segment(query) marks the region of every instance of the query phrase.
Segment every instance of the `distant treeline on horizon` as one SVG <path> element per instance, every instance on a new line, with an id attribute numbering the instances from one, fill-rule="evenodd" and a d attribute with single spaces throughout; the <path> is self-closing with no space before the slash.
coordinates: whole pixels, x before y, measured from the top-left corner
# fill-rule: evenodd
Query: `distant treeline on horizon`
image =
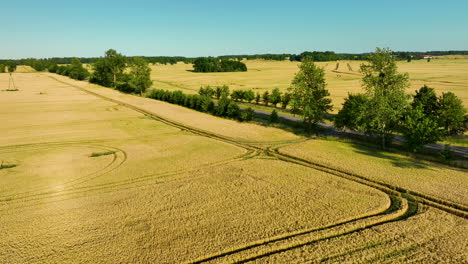
<path id="1" fill-rule="evenodd" d="M 309 57 L 316 61 L 356 60 L 366 60 L 370 53 L 336 53 L 332 51 L 326 51 L 322 52 L 316 51 L 311 52 L 307 51 L 300 54 L 266 54 L 244 55 L 225 55 L 211 58 L 241 60 L 245 59 L 250 60 L 260 59 L 281 61 L 285 60 L 296 61 L 301 61 L 305 57 Z M 418 59 L 420 55 L 430 55 L 434 56 L 453 55 L 468 55 L 468 51 L 439 51 L 413 52 L 397 51 L 392 53 L 399 59 L 406 60 L 410 58 L 414 59 Z M 54 63 L 57 64 L 71 64 L 71 62 L 74 57 L 53 57 L 55 58 L 39 59 L 31 58 L 14 60 L 10 59 L 0 60 L 0 64 L 6 64 L 14 63 L 17 65 L 31 65 L 38 61 L 46 62 L 46 64 Z M 130 56 L 127 58 L 140 57 L 145 58 L 150 63 L 171 64 L 175 64 L 178 62 L 191 63 L 200 58 L 209 58 L 207 57 L 194 57 L 172 56 Z M 80 57 L 79 60 L 83 63 L 95 63 L 100 57 Z"/>

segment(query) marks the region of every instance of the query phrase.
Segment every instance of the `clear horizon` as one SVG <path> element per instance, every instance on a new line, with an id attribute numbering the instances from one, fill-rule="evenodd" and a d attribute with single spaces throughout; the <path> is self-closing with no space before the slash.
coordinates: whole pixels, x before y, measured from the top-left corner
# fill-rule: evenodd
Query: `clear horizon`
<path id="1" fill-rule="evenodd" d="M 187 57 L 279 53 L 297 54 L 306 51 L 334 51 L 338 53 L 360 53 L 371 52 L 377 47 L 387 47 L 396 51 L 405 51 L 468 50 L 468 36 L 465 32 L 468 25 L 468 2 L 455 0 L 443 6 L 437 1 L 412 1 L 408 3 L 400 0 L 382 3 L 368 0 L 353 1 L 315 1 L 293 0 L 286 3 L 282 1 L 250 1 L 242 0 L 226 3 L 212 0 L 167 2 L 163 1 L 94 1 L 86 0 L 75 3 L 53 0 L 39 2 L 27 0 L 20 3 L 11 1 L 3 4 L 5 26 L 0 28 L 0 32 L 3 37 L 0 59 L 67 57 L 100 57 L 108 49 L 112 48 L 128 56 L 182 56 Z"/>

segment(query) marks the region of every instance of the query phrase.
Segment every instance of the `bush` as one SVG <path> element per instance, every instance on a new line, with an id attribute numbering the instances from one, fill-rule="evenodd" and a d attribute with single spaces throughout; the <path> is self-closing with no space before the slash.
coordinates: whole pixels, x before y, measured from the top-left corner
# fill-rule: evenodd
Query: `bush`
<path id="1" fill-rule="evenodd" d="M 216 106 L 212 98 L 204 95 L 187 95 L 180 91 L 171 91 L 158 89 L 154 89 L 146 96 L 149 98 L 164 101 L 193 109 L 199 111 L 208 113 L 222 117 L 227 117 L 239 120 L 240 121 L 252 121 L 255 115 L 253 110 L 249 108 L 244 111 L 241 111 L 238 105 L 233 101 L 224 96 L 223 95 Z M 122 82 L 122 85 L 118 85 L 118 89 L 126 89 L 127 82 Z"/>
<path id="2" fill-rule="evenodd" d="M 255 115 L 255 113 L 253 109 L 249 107 L 250 108 L 248 108 L 241 112 L 240 116 L 240 120 L 243 121 L 252 121 L 254 119 Z"/>
<path id="3" fill-rule="evenodd" d="M 272 123 L 277 123 L 279 121 L 279 117 L 277 111 L 275 110 L 273 110 L 269 118 L 269 121 Z"/>

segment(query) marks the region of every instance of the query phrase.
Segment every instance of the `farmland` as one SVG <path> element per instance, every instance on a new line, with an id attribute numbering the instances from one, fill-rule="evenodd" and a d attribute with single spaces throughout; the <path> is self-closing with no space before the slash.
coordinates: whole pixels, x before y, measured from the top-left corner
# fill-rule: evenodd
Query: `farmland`
<path id="1" fill-rule="evenodd" d="M 179 90 L 189 93 L 196 93 L 201 86 L 212 85 L 229 85 L 231 89 L 253 89 L 256 93 L 279 88 L 284 92 L 290 85 L 291 81 L 298 69 L 298 62 L 281 61 L 248 60 L 244 61 L 248 68 L 248 72 L 220 73 L 194 73 L 192 65 L 180 63 L 173 65 L 152 65 L 154 85 L 160 89 Z M 411 87 L 407 90 L 411 94 L 425 84 L 436 89 L 436 93 L 451 91 L 461 98 L 464 105 L 468 105 L 468 75 L 468 59 L 454 59 L 442 57 L 441 59 L 435 59 L 430 62 L 423 60 L 414 60 L 410 63 L 403 61 L 398 63 L 399 72 L 406 72 L 410 73 Z M 317 62 L 318 66 L 325 67 L 328 86 L 334 106 L 334 111 L 339 110 L 344 99 L 348 94 L 362 92 L 361 85 L 361 75 L 359 71 L 360 61 L 341 61 L 337 62 Z"/>
<path id="2" fill-rule="evenodd" d="M 414 160 L 394 154 L 378 153 L 343 142 L 306 139 L 279 129 L 223 119 L 162 102 L 120 93 L 114 90 L 48 73 L 14 73 L 19 92 L 2 91 L 0 99 L 0 120 L 3 136 L 0 140 L 0 161 L 13 166 L 0 169 L 0 262 L 13 263 L 104 262 L 135 262 L 179 263 L 208 262 L 220 263 L 246 261 L 302 263 L 307 262 L 354 262 L 358 261 L 404 263 L 410 260 L 434 263 L 452 263 L 466 260 L 465 244 L 468 221 L 456 215 L 466 215 L 466 171 Z M 408 200 L 407 196 L 387 186 L 397 186 L 422 195 L 414 197 L 421 203 Z M 8 74 L 0 74 L 0 87 L 8 86 Z M 449 205 L 438 203 L 447 200 Z"/>

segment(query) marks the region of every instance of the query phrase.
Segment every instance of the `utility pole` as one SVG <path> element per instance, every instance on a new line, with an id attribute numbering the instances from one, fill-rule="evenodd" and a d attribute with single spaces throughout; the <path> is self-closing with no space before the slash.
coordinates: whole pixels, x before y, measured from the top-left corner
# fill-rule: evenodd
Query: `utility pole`
<path id="1" fill-rule="evenodd" d="M 7 91 L 18 91 L 18 89 L 17 89 L 15 84 L 14 81 L 12 74 L 12 72 L 9 72 L 9 85 Z"/>

